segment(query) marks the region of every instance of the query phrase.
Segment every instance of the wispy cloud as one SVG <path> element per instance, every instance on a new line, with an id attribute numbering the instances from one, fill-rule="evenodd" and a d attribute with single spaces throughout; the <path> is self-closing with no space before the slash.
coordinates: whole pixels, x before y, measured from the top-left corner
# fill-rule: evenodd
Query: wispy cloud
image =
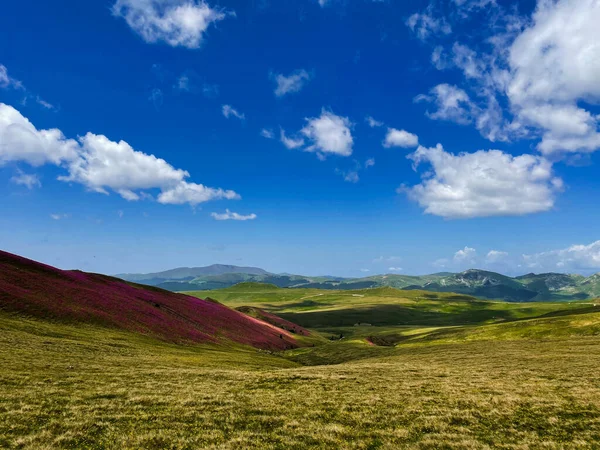
<path id="1" fill-rule="evenodd" d="M 225 118 L 235 117 L 241 120 L 245 120 L 245 114 L 241 113 L 230 105 L 226 104 L 222 106 L 222 113 Z"/>
<path id="2" fill-rule="evenodd" d="M 228 209 L 226 209 L 225 213 L 218 213 L 214 212 L 210 214 L 215 220 L 222 221 L 228 220 L 241 221 L 255 220 L 257 217 L 257 215 L 253 213 L 248 215 L 242 215 L 235 212 L 232 212 Z"/>

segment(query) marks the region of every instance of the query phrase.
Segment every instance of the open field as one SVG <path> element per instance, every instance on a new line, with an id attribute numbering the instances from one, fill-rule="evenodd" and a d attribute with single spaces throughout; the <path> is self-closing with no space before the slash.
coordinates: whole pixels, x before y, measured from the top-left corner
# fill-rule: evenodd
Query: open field
<path id="1" fill-rule="evenodd" d="M 540 302 L 516 303 L 482 300 L 464 295 L 413 290 L 407 291 L 390 288 L 380 288 L 349 291 L 345 290 L 339 291 L 311 289 L 284 289 L 269 285 L 250 283 L 243 283 L 226 289 L 211 291 L 191 291 L 186 294 L 202 298 L 211 297 L 231 307 L 248 306 L 259 307 L 307 328 L 351 327 L 357 323 L 367 323 L 378 326 L 395 326 L 400 325 L 423 326 L 445 326 L 493 323 L 541 316 L 578 310 L 587 311 L 594 307 L 594 301 L 568 302 Z"/>
<path id="2" fill-rule="evenodd" d="M 211 297 L 233 306 L 259 306 L 301 324 L 317 320 L 323 326 L 311 331 L 314 346 L 273 353 L 238 345 L 176 344 L 131 332 L 87 324 L 53 322 L 0 312 L 0 448 L 47 449 L 64 448 L 227 449 L 250 448 L 264 449 L 347 448 L 359 449 L 394 448 L 512 448 L 593 448 L 600 439 L 600 317 L 593 303 L 506 304 L 420 292 L 405 292 L 397 298 L 391 290 L 358 291 L 349 293 L 275 290 L 267 286 L 244 286 L 211 293 Z M 379 322 L 383 325 L 336 326 L 335 313 L 344 325 L 353 320 Z M 393 324 L 405 311 L 407 324 Z M 400 308 L 391 315 L 381 306 Z M 326 338 L 341 334 L 343 339 L 332 341 Z"/>
<path id="3" fill-rule="evenodd" d="M 337 365 L 305 366 L 281 357 L 247 349 L 204 346 L 177 346 L 128 333 L 96 327 L 53 324 L 1 314 L 0 447 L 13 448 L 309 448 L 590 448 L 600 440 L 600 339 L 594 336 L 577 336 L 554 339 L 493 340 L 386 347 L 363 345 L 371 352 L 367 359 Z M 350 345 L 343 341 L 314 348 L 318 350 Z M 291 359 L 302 359 L 296 353 L 312 350 L 293 350 Z"/>

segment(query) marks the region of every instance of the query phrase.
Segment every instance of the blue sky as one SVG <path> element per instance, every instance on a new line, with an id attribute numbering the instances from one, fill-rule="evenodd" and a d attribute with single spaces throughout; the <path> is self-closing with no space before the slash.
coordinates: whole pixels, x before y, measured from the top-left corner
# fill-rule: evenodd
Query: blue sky
<path id="1" fill-rule="evenodd" d="M 489 0 L 409 1 L 335 0 L 239 1 L 151 0 L 63 1 L 60 9 L 48 2 L 30 0 L 5 4 L 0 25 L 0 248 L 61 267 L 108 273 L 154 271 L 176 267 L 223 263 L 259 266 L 274 272 L 360 276 L 381 273 L 418 274 L 478 267 L 513 274 L 550 271 L 589 273 L 600 271 L 598 155 L 600 107 L 600 6 L 596 0 L 509 2 Z"/>

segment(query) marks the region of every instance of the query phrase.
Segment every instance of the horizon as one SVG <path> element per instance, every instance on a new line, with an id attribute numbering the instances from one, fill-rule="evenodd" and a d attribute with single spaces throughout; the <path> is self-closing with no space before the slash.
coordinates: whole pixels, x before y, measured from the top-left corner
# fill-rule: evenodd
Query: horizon
<path id="1" fill-rule="evenodd" d="M 580 273 L 568 272 L 526 272 L 515 275 L 507 275 L 503 273 L 475 267 L 468 268 L 457 272 L 447 271 L 442 271 L 427 273 L 416 274 L 412 273 L 384 272 L 379 273 L 363 274 L 363 276 L 353 277 L 345 277 L 333 274 L 321 274 L 295 273 L 271 271 L 262 267 L 252 265 L 240 266 L 235 264 L 221 263 L 214 263 L 209 265 L 199 266 L 186 266 L 174 267 L 162 270 L 147 272 L 138 272 L 132 271 L 117 273 L 105 274 L 110 276 L 127 275 L 145 275 L 156 274 L 168 271 L 181 269 L 204 268 L 215 266 L 227 266 L 257 269 L 263 270 L 270 274 L 283 276 L 290 275 L 313 277 L 329 277 L 349 279 L 356 278 L 363 278 L 394 275 L 412 277 L 419 277 L 443 274 L 458 274 L 470 271 L 476 271 L 491 272 L 512 278 L 528 275 L 543 275 L 548 274 L 571 275 L 579 275 L 587 278 L 600 272 L 596 272 L 586 275 Z"/>
<path id="2" fill-rule="evenodd" d="M 292 0 L 288 2 L 113 0 L 107 2 L 66 0 L 63 9 L 37 0 L 7 4 L 0 21 L 0 182 L 6 194 L 0 197 L 0 248 L 59 267 L 102 273 L 155 272 L 162 268 L 227 262 L 264 267 L 275 273 L 331 273 L 352 279 L 375 273 L 408 274 L 463 271 L 473 267 L 509 275 L 550 272 L 589 275 L 600 271 L 600 236 L 591 224 L 600 222 L 598 165 L 600 144 L 600 65 L 600 47 L 594 45 L 599 12 L 594 2 L 569 0 L 512 2 L 463 0 L 402 2 L 371 0 Z M 176 15 L 180 6 L 190 20 Z M 577 46 L 567 36 L 579 37 Z"/>

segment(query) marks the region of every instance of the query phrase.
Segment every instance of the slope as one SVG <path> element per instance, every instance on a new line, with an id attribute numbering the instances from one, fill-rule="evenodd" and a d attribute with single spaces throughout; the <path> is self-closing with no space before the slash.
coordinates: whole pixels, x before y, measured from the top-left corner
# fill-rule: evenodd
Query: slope
<path id="1" fill-rule="evenodd" d="M 221 304 L 146 286 L 131 284 L 112 277 L 75 271 L 64 271 L 14 255 L 0 251 L 0 309 L 33 317 L 69 322 L 80 322 L 112 327 L 145 334 L 173 342 L 237 343 L 268 349 L 284 349 L 298 346 L 292 334 L 264 322 L 231 309 Z"/>

